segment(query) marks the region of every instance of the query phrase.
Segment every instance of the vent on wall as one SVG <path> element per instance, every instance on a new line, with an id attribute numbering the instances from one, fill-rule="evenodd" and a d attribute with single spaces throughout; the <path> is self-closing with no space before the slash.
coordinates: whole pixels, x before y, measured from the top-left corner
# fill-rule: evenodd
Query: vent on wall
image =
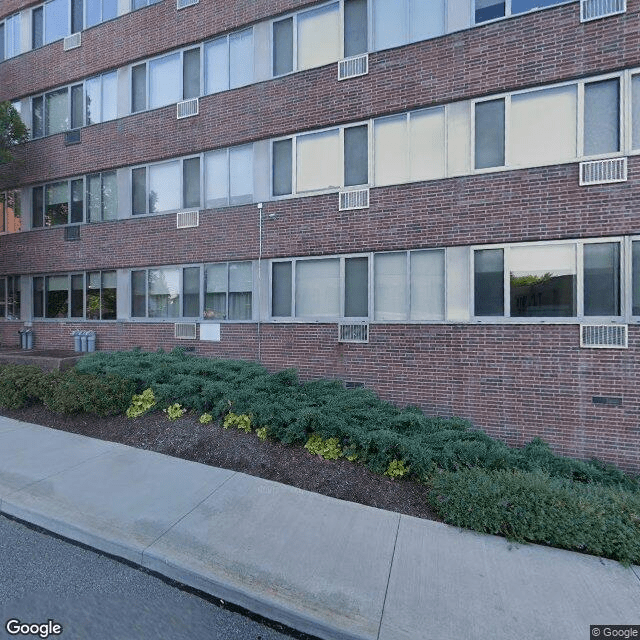
<path id="1" fill-rule="evenodd" d="M 627 157 L 616 158 L 583 162 L 580 163 L 580 174 L 579 183 L 581 186 L 622 182 L 627 181 Z"/>
<path id="2" fill-rule="evenodd" d="M 199 111 L 199 101 L 198 97 L 196 97 L 191 99 L 183 101 L 177 103 L 177 119 L 181 119 L 198 115 Z"/>
<path id="3" fill-rule="evenodd" d="M 339 194 L 339 211 L 369 208 L 369 188 L 365 189 L 342 191 Z"/>
<path id="4" fill-rule="evenodd" d="M 368 53 L 343 59 L 338 62 L 338 80 L 343 80 L 368 74 Z"/>
<path id="5" fill-rule="evenodd" d="M 580 344 L 581 348 L 613 348 L 624 349 L 628 348 L 628 325 L 581 325 L 580 330 L 581 331 Z"/>
<path id="6" fill-rule="evenodd" d="M 81 142 L 81 129 L 76 129 L 65 132 L 64 141 L 65 146 L 68 146 L 78 144 Z"/>
<path id="7" fill-rule="evenodd" d="M 581 22 L 585 22 L 626 12 L 626 0 L 581 0 L 581 14 L 580 18 Z"/>
<path id="8" fill-rule="evenodd" d="M 64 227 L 64 239 L 67 241 L 80 240 L 80 226 L 76 225 L 77 226 L 70 226 Z"/>
<path id="9" fill-rule="evenodd" d="M 199 0 L 177 0 L 177 9 L 179 10 L 199 3 Z"/>
<path id="10" fill-rule="evenodd" d="M 66 37 L 65 36 L 63 43 L 63 47 L 64 51 L 66 51 L 77 48 L 81 46 L 81 39 L 82 33 L 78 32 Z"/>
<path id="11" fill-rule="evenodd" d="M 197 333 L 197 323 L 175 323 L 175 339 L 196 339 Z"/>
<path id="12" fill-rule="evenodd" d="M 185 211 L 177 213 L 177 227 L 178 229 L 195 227 L 199 227 L 199 213 L 198 209 L 193 211 Z"/>
<path id="13" fill-rule="evenodd" d="M 365 322 L 360 322 L 358 323 L 340 323 L 338 326 L 338 342 L 361 343 L 368 343 L 369 339 L 369 324 Z"/>

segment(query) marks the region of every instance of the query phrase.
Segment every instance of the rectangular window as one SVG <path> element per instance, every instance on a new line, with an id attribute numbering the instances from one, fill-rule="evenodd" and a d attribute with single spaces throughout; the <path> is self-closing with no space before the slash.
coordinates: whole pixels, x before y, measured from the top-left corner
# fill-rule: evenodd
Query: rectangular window
<path id="1" fill-rule="evenodd" d="M 86 11 L 85 24 L 87 28 L 95 25 L 101 22 L 109 20 L 117 17 L 117 0 L 85 0 L 86 4 Z"/>
<path id="2" fill-rule="evenodd" d="M 301 13 L 297 17 L 297 69 L 301 70 L 324 65 L 337 61 L 340 57 L 340 21 L 339 2 Z"/>
<path id="3" fill-rule="evenodd" d="M 374 123 L 374 147 L 375 169 L 375 186 L 404 183 L 409 181 L 409 174 L 407 148 L 408 148 L 407 116 L 405 114 L 398 116 L 393 116 L 376 119 Z"/>
<path id="4" fill-rule="evenodd" d="M 640 316 L 640 241 L 634 241 L 632 244 L 632 314 L 635 316 Z"/>
<path id="5" fill-rule="evenodd" d="M 539 246 L 511 247 L 509 253 L 511 317 L 576 317 L 576 250 L 573 244 L 554 244 Z"/>
<path id="6" fill-rule="evenodd" d="M 116 281 L 117 279 L 115 271 L 94 271 L 86 274 L 86 306 L 85 317 L 90 320 L 115 320 L 117 309 L 117 290 Z"/>
<path id="7" fill-rule="evenodd" d="M 244 145 L 229 150 L 229 200 L 230 204 L 241 204 L 253 202 L 253 145 Z"/>
<path id="8" fill-rule="evenodd" d="M 442 178 L 445 174 L 445 112 L 444 107 L 411 112 L 409 116 L 408 140 L 409 150 L 409 177 L 412 181 Z"/>
<path id="9" fill-rule="evenodd" d="M 273 23 L 273 75 L 278 76 L 293 71 L 293 18 L 291 17 Z"/>
<path id="10" fill-rule="evenodd" d="M 44 277 L 33 277 L 33 317 L 40 318 L 44 317 Z"/>
<path id="11" fill-rule="evenodd" d="M 139 215 L 148 213 L 147 207 L 146 184 L 146 176 L 147 172 L 145 167 L 133 169 L 131 174 L 132 176 L 132 215 Z"/>
<path id="12" fill-rule="evenodd" d="M 31 27 L 32 45 L 32 49 L 36 49 L 44 45 L 44 40 L 43 10 L 43 5 L 32 10 L 32 22 Z"/>
<path id="13" fill-rule="evenodd" d="M 75 274 L 71 276 L 71 294 L 70 317 L 75 318 L 82 318 L 84 313 L 84 278 L 83 274 Z"/>
<path id="14" fill-rule="evenodd" d="M 183 269 L 183 317 L 200 317 L 200 267 L 189 267 Z"/>
<path id="15" fill-rule="evenodd" d="M 229 88 L 234 88 L 250 84 L 254 81 L 253 60 L 253 29 L 248 29 L 239 33 L 230 35 L 229 40 Z"/>
<path id="16" fill-rule="evenodd" d="M 505 16 L 505 0 L 475 0 L 475 23 L 477 24 Z"/>
<path id="17" fill-rule="evenodd" d="M 21 291 L 20 276 L 9 276 L 7 279 L 7 302 L 6 317 L 10 320 L 19 320 L 21 315 Z"/>
<path id="18" fill-rule="evenodd" d="M 45 318 L 66 318 L 69 314 L 69 276 L 64 275 L 58 276 L 49 276 L 45 277 Z"/>
<path id="19" fill-rule="evenodd" d="M 205 268 L 205 300 L 204 319 L 235 320 L 250 320 L 252 316 L 252 293 L 253 287 L 252 262 L 233 262 L 208 265 Z"/>
<path id="20" fill-rule="evenodd" d="M 407 17 L 406 0 L 399 2 L 396 0 L 373 0 L 372 4 L 373 12 L 373 30 L 375 50 L 380 50 L 399 46 L 407 42 Z"/>
<path id="21" fill-rule="evenodd" d="M 188 99 L 196 97 L 200 95 L 200 49 L 196 48 L 183 52 L 183 99 Z"/>
<path id="22" fill-rule="evenodd" d="M 17 190 L 0 193 L 0 231 L 3 233 L 14 233 L 20 231 L 21 227 L 21 204 L 20 191 Z"/>
<path id="23" fill-rule="evenodd" d="M 556 88 L 535 91 L 514 95 L 511 100 L 510 121 L 509 164 L 515 166 L 530 166 L 559 163 L 574 159 L 577 153 L 576 146 L 577 108 L 577 85 L 570 85 Z"/>
<path id="24" fill-rule="evenodd" d="M 146 292 L 147 274 L 146 270 L 131 271 L 131 313 L 132 317 L 146 317 L 147 313 L 146 308 Z"/>
<path id="25" fill-rule="evenodd" d="M 88 222 L 95 222 L 113 220 L 117 219 L 117 173 L 114 171 L 87 176 L 87 202 Z"/>
<path id="26" fill-rule="evenodd" d="M 65 88 L 45 94 L 45 135 L 49 135 L 65 131 L 69 129 L 69 116 L 70 112 L 69 103 L 69 90 Z"/>
<path id="27" fill-rule="evenodd" d="M 71 87 L 71 129 L 74 129 L 82 127 L 84 123 L 83 102 L 83 85 L 79 84 Z"/>
<path id="28" fill-rule="evenodd" d="M 504 316 L 504 249 L 487 249 L 474 251 L 474 297 L 475 303 L 474 316 Z"/>
<path id="29" fill-rule="evenodd" d="M 148 169 L 149 173 L 149 193 L 148 198 L 149 206 L 148 213 L 157 213 L 181 209 L 181 192 L 180 161 L 171 161 L 159 164 L 150 165 Z"/>
<path id="30" fill-rule="evenodd" d="M 296 264 L 295 312 L 297 317 L 338 317 L 340 313 L 340 259 L 333 259 L 305 260 L 298 260 Z"/>
<path id="31" fill-rule="evenodd" d="M 40 96 L 32 98 L 32 138 L 38 138 L 44 136 L 44 117 L 43 96 Z"/>
<path id="32" fill-rule="evenodd" d="M 345 258 L 344 312 L 344 317 L 368 317 L 369 313 L 368 308 L 368 267 L 369 261 L 367 257 Z"/>
<path id="33" fill-rule="evenodd" d="M 36 228 L 44 226 L 43 209 L 44 211 L 44 188 L 41 186 L 32 188 L 32 226 Z"/>
<path id="34" fill-rule="evenodd" d="M 153 60 L 149 62 L 149 108 L 152 109 L 179 102 L 182 98 L 180 58 L 180 53 L 172 54 Z"/>
<path id="35" fill-rule="evenodd" d="M 5 27 L 4 23 L 0 23 L 0 61 L 3 61 L 5 58 Z"/>
<path id="36" fill-rule="evenodd" d="M 85 98 L 86 124 L 89 125 L 117 118 L 117 72 L 111 72 L 85 81 Z"/>
<path id="37" fill-rule="evenodd" d="M 286 195 L 292 193 L 292 138 L 273 142 L 272 147 L 272 158 L 273 166 L 272 171 L 273 177 L 272 188 L 274 196 Z"/>
<path id="38" fill-rule="evenodd" d="M 4 319 L 7 315 L 6 308 L 6 290 L 7 278 L 3 277 L 0 277 L 0 317 Z"/>
<path id="39" fill-rule="evenodd" d="M 505 162 L 505 102 L 503 98 L 495 100 L 475 103 L 475 169 L 504 166 Z"/>
<path id="40" fill-rule="evenodd" d="M 131 94 L 131 111 L 135 113 L 146 109 L 147 102 L 146 98 L 147 94 L 146 81 L 146 62 L 132 67 L 131 72 L 131 79 L 132 83 Z"/>
<path id="41" fill-rule="evenodd" d="M 290 260 L 285 262 L 274 262 L 272 265 L 272 317 L 292 317 L 292 264 Z"/>
<path id="42" fill-rule="evenodd" d="M 76 33 L 83 30 L 83 0 L 71 0 L 71 33 Z"/>
<path id="43" fill-rule="evenodd" d="M 166 268 L 162 269 L 148 269 L 148 316 L 151 318 L 175 318 L 180 317 L 180 270 L 176 268 Z"/>
<path id="44" fill-rule="evenodd" d="M 328 131 L 298 136 L 296 142 L 297 184 L 296 182 L 296 193 L 339 187 L 341 182 L 340 167 L 339 130 L 335 129 Z"/>
<path id="45" fill-rule="evenodd" d="M 45 190 L 45 214 L 44 218 L 45 226 L 51 226 L 68 224 L 69 220 L 69 186 L 67 181 L 55 183 L 46 185 Z"/>
<path id="46" fill-rule="evenodd" d="M 183 162 L 183 205 L 185 208 L 194 207 L 200 207 L 200 157 L 185 159 Z"/>
<path id="47" fill-rule="evenodd" d="M 620 150 L 620 120 L 619 97 L 619 79 L 614 79 L 584 84 L 584 155 L 595 155 L 616 152 Z"/>
<path id="48" fill-rule="evenodd" d="M 344 53 L 345 57 L 354 56 L 368 52 L 367 4 L 367 0 L 345 0 L 344 5 Z"/>
<path id="49" fill-rule="evenodd" d="M 344 129 L 344 182 L 345 186 L 365 185 L 369 183 L 368 172 L 368 125 L 349 127 Z"/>
<path id="50" fill-rule="evenodd" d="M 406 252 L 376 254 L 374 258 L 374 303 L 375 311 L 374 316 L 376 320 L 404 320 L 407 316 L 408 301 L 407 286 L 407 259 Z"/>
<path id="51" fill-rule="evenodd" d="M 7 59 L 19 55 L 21 52 L 21 21 L 20 14 L 15 15 L 6 19 L 4 25 L 4 39 L 5 43 L 4 50 L 5 59 Z"/>
<path id="52" fill-rule="evenodd" d="M 445 250 L 426 250 L 424 251 L 410 251 L 410 320 L 443 320 L 445 315 Z"/>
<path id="53" fill-rule="evenodd" d="M 205 205 L 208 209 L 228 205 L 228 152 L 226 149 L 205 153 Z"/>
<path id="54" fill-rule="evenodd" d="M 205 44 L 204 52 L 205 62 L 205 93 L 209 94 L 227 90 L 229 87 L 229 61 L 228 40 L 226 36 Z"/>
<path id="55" fill-rule="evenodd" d="M 70 223 L 81 223 L 84 219 L 84 189 L 83 178 L 71 180 L 71 188 Z"/>
<path id="56" fill-rule="evenodd" d="M 620 243 L 585 243 L 583 247 L 584 273 L 584 316 L 619 316 L 621 312 L 620 295 Z"/>
<path id="57" fill-rule="evenodd" d="M 45 42 L 47 44 L 65 37 L 69 34 L 69 0 L 51 0 L 44 4 Z"/>

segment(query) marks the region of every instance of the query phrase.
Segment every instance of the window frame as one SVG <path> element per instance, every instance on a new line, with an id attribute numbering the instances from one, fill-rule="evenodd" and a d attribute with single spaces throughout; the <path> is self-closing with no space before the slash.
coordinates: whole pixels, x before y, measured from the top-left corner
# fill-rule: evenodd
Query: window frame
<path id="1" fill-rule="evenodd" d="M 21 321 L 22 297 L 21 276 L 10 275 L 0 276 L 0 287 L 4 292 L 3 302 L 0 302 L 0 321 Z M 20 292 L 20 298 L 16 308 L 15 297 L 12 303 L 10 301 L 10 292 L 14 292 L 14 297 L 16 290 Z M 17 289 L 15 285 L 16 281 L 19 285 Z M 18 314 L 15 313 L 17 307 Z M 10 314 L 10 307 L 12 311 Z"/>
<path id="2" fill-rule="evenodd" d="M 200 96 L 213 95 L 238 88 L 255 84 L 255 73 L 253 73 L 253 79 L 249 83 L 231 86 L 231 38 L 237 37 L 246 32 L 251 31 L 252 41 L 252 52 L 251 67 L 253 68 L 255 64 L 255 31 L 252 25 L 245 28 L 229 33 L 210 38 L 202 42 L 199 46 L 201 50 L 200 55 Z M 207 92 L 207 78 L 206 47 L 208 45 L 223 41 L 224 39 L 226 43 L 227 67 L 226 71 L 227 75 L 227 87 L 218 91 Z"/>
<path id="3" fill-rule="evenodd" d="M 257 303 L 259 304 L 256 294 L 257 274 L 257 266 L 255 260 L 230 260 L 228 261 L 203 263 L 201 271 L 201 281 L 200 316 L 203 322 L 209 322 L 231 324 L 256 322 Z M 233 319 L 229 318 L 229 309 L 230 291 L 230 264 L 250 264 L 251 268 L 251 317 L 247 319 Z M 206 288 L 206 273 L 207 267 L 222 264 L 226 265 L 226 289 L 225 293 L 226 307 L 225 318 L 218 318 L 214 316 L 205 317 L 206 297 L 207 293 Z"/>
<path id="4" fill-rule="evenodd" d="M 531 13 L 545 10 L 572 3 L 575 0 L 562 0 L 544 7 L 537 7 L 523 12 L 513 13 L 512 10 L 512 0 L 504 0 L 505 6 L 505 15 L 479 22 L 476 22 L 475 18 L 476 8 L 474 0 L 471 5 L 471 23 L 470 28 L 482 26 L 486 24 L 491 24 L 503 20 L 515 17 L 523 16 Z"/>
<path id="5" fill-rule="evenodd" d="M 76 226 L 86 223 L 87 209 L 86 210 L 87 198 L 87 184 L 86 175 L 78 176 L 51 181 L 31 187 L 32 198 L 31 213 L 31 229 L 46 229 L 61 228 L 71 226 Z M 67 222 L 63 224 L 58 224 L 46 225 L 46 190 L 47 186 L 67 182 L 67 201 L 68 207 Z M 83 208 L 82 221 L 75 222 L 71 222 L 73 196 L 72 189 L 72 182 L 82 180 Z M 33 190 L 41 187 L 43 191 L 42 200 L 42 214 L 43 226 L 38 226 L 34 225 L 33 220 Z"/>
<path id="6" fill-rule="evenodd" d="M 54 322 L 67 321 L 78 322 L 87 321 L 86 316 L 86 271 L 75 271 L 48 273 L 39 273 L 29 277 L 32 292 L 31 309 L 31 317 L 39 322 Z M 48 282 L 50 277 L 67 277 L 67 312 L 66 316 L 58 317 L 47 317 L 48 294 L 49 294 Z M 72 276 L 82 276 L 83 280 L 82 295 L 82 316 L 72 316 Z M 33 294 L 35 282 L 36 278 L 42 278 L 42 316 L 35 315 L 35 308 L 36 298 Z"/>

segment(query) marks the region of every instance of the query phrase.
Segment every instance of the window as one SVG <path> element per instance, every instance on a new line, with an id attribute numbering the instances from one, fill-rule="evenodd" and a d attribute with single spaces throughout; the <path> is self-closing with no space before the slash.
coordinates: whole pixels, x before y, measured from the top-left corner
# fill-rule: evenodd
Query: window
<path id="1" fill-rule="evenodd" d="M 440 107 L 400 115 L 376 119 L 374 125 L 375 184 L 379 186 L 389 184 L 399 184 L 413 181 L 440 178 L 445 176 L 445 109 Z"/>
<path id="2" fill-rule="evenodd" d="M 21 227 L 21 214 L 20 191 L 10 191 L 6 192 L 0 192 L 0 233 L 12 233 L 20 231 Z"/>
<path id="3" fill-rule="evenodd" d="M 175 160 L 132 169 L 131 175 L 132 183 L 132 214 L 136 215 L 174 211 L 189 207 L 200 206 L 200 157 Z"/>
<path id="4" fill-rule="evenodd" d="M 210 94 L 250 84 L 254 81 L 253 62 L 253 29 L 247 29 L 238 33 L 216 39 L 204 45 L 205 74 L 205 93 Z"/>
<path id="5" fill-rule="evenodd" d="M 143 8 L 147 6 L 150 6 L 158 2 L 160 2 L 160 0 L 132 0 L 132 11 L 134 11 Z"/>
<path id="6" fill-rule="evenodd" d="M 153 60 L 148 63 L 149 69 L 149 108 L 151 109 L 179 102 L 182 98 L 181 75 L 181 57 L 179 53 L 175 53 Z"/>
<path id="7" fill-rule="evenodd" d="M 21 297 L 20 286 L 20 276 L 0 277 L 0 316 L 9 320 L 20 320 L 20 301 Z"/>
<path id="8" fill-rule="evenodd" d="M 501 99 L 475 103 L 475 168 L 478 169 L 504 166 L 505 162 L 504 144 L 505 138 L 505 99 Z"/>
<path id="9" fill-rule="evenodd" d="M 4 59 L 8 59 L 21 54 L 21 22 L 20 13 L 5 19 L 4 23 L 0 22 L 0 61 Z"/>
<path id="10" fill-rule="evenodd" d="M 71 4 L 71 33 L 76 33 L 83 30 L 83 4 L 84 0 L 70 0 Z"/>
<path id="11" fill-rule="evenodd" d="M 68 87 L 45 94 L 45 135 L 49 135 L 65 131 L 69 129 L 70 117 L 69 92 Z"/>
<path id="12" fill-rule="evenodd" d="M 117 0 L 85 0 L 86 11 L 85 22 L 85 26 L 88 28 L 97 24 L 117 17 Z"/>
<path id="13" fill-rule="evenodd" d="M 364 257 L 337 257 L 314 259 L 299 259 L 272 262 L 272 276 L 271 317 L 324 318 L 355 317 L 368 318 L 368 298 L 369 258 Z"/>
<path id="14" fill-rule="evenodd" d="M 368 50 L 368 35 L 367 0 L 344 0 L 344 56 L 348 57 L 366 53 Z"/>
<path id="15" fill-rule="evenodd" d="M 444 319 L 445 307 L 445 289 L 444 250 L 417 250 L 419 251 L 380 253 L 374 255 L 374 316 L 376 320 L 389 321 L 416 320 L 433 320 Z"/>
<path id="16" fill-rule="evenodd" d="M 475 23 L 477 24 L 498 18 L 510 15 L 515 15 L 556 5 L 564 2 L 567 0 L 512 0 L 508 4 L 503 0 L 476 0 L 475 5 Z M 510 6 L 510 10 L 506 9 Z"/>
<path id="17" fill-rule="evenodd" d="M 632 244 L 632 315 L 636 316 L 640 316 L 640 241 L 634 241 Z"/>
<path id="18" fill-rule="evenodd" d="M 345 186 L 353 186 L 368 183 L 368 125 L 356 126 L 297 135 L 292 138 L 272 141 L 272 195 L 277 196 L 339 188 Z"/>
<path id="19" fill-rule="evenodd" d="M 114 71 L 86 80 L 84 84 L 86 125 L 89 125 L 115 119 L 117 116 L 117 72 Z"/>
<path id="20" fill-rule="evenodd" d="M 372 0 L 374 49 L 379 50 L 395 47 L 408 43 L 435 37 L 444 34 L 444 16 L 445 6 L 443 0 Z"/>
<path id="21" fill-rule="evenodd" d="M 201 92 L 200 87 L 200 48 L 194 48 L 183 53 L 183 80 L 182 97 L 184 100 L 200 96 Z"/>
<path id="22" fill-rule="evenodd" d="M 44 42 L 44 24 L 43 20 L 44 14 L 44 10 L 43 6 L 39 6 L 39 7 L 32 9 L 31 35 L 32 41 L 32 50 L 43 46 Z"/>
<path id="23" fill-rule="evenodd" d="M 145 110 L 147 104 L 146 97 L 147 93 L 146 80 L 146 63 L 142 63 L 131 68 L 131 74 L 132 89 L 131 96 L 131 109 L 132 113 Z"/>
<path id="24" fill-rule="evenodd" d="M 117 282 L 116 271 L 94 271 L 86 274 L 86 294 L 85 298 L 86 302 L 85 317 L 89 320 L 115 320 L 117 316 Z"/>
<path id="25" fill-rule="evenodd" d="M 632 103 L 632 149 L 636 150 L 640 149 L 640 75 L 633 75 L 631 81 Z"/>
<path id="26" fill-rule="evenodd" d="M 584 90 L 584 152 L 585 156 L 616 152 L 620 150 L 620 98 L 619 79 L 613 79 L 589 83 L 585 83 Z"/>
<path id="27" fill-rule="evenodd" d="M 69 0 L 51 0 L 44 4 L 44 38 L 45 44 L 61 39 L 69 35 L 70 16 L 69 15 Z"/>
<path id="28" fill-rule="evenodd" d="M 50 184 L 32 189 L 32 227 L 54 226 L 84 222 L 84 178 L 79 178 Z"/>
<path id="29" fill-rule="evenodd" d="M 278 76 L 297 70 L 302 70 L 325 65 L 336 61 L 341 57 L 340 28 L 340 4 L 336 2 L 316 9 L 304 11 L 273 23 L 273 75 Z M 361 15 L 362 9 L 354 6 L 350 12 L 352 28 L 361 40 L 363 25 L 366 30 L 366 25 L 358 24 L 358 11 Z M 357 41 L 353 44 L 358 48 L 362 45 Z"/>
<path id="30" fill-rule="evenodd" d="M 87 221 L 92 222 L 107 221 L 117 219 L 118 194 L 117 183 L 117 175 L 115 171 L 88 175 L 86 181 L 87 191 L 86 197 L 87 201 Z"/>
<path id="31" fill-rule="evenodd" d="M 253 144 L 209 152 L 204 154 L 205 170 L 205 208 L 213 208 L 231 205 L 249 203 L 253 201 Z"/>
<path id="32" fill-rule="evenodd" d="M 616 317 L 621 315 L 621 251 L 620 242 L 600 242 L 575 241 L 540 244 L 511 245 L 504 248 L 474 250 L 475 316 L 505 316 L 515 318 L 568 318 L 601 316 Z M 509 292 L 508 299 L 504 299 L 505 283 Z M 577 295 L 579 286 L 582 290 L 582 296 Z M 505 273 L 509 276 L 506 284 Z"/>
<path id="33" fill-rule="evenodd" d="M 252 316 L 253 267 L 251 262 L 232 262 L 205 265 L 205 292 L 204 319 L 235 320 L 250 320 Z"/>

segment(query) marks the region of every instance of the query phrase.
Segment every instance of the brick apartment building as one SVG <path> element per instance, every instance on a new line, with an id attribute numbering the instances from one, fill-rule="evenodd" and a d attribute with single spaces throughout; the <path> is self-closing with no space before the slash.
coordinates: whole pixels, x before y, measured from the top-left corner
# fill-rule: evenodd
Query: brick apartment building
<path id="1" fill-rule="evenodd" d="M 32 325 L 37 348 L 73 348 L 72 330 L 94 329 L 99 350 L 185 346 L 202 355 L 259 360 L 271 369 L 296 366 L 302 377 L 338 377 L 353 385 L 363 384 L 398 404 L 417 404 L 430 414 L 463 416 L 493 435 L 518 446 L 540 435 L 559 453 L 582 458 L 597 457 L 640 472 L 640 49 L 640 0 L 474 0 L 54 0 L 0 0 L 0 99 L 13 101 L 31 131 L 31 140 L 17 150 L 17 162 L 1 168 L 0 343 L 15 346 L 19 329 Z"/>

